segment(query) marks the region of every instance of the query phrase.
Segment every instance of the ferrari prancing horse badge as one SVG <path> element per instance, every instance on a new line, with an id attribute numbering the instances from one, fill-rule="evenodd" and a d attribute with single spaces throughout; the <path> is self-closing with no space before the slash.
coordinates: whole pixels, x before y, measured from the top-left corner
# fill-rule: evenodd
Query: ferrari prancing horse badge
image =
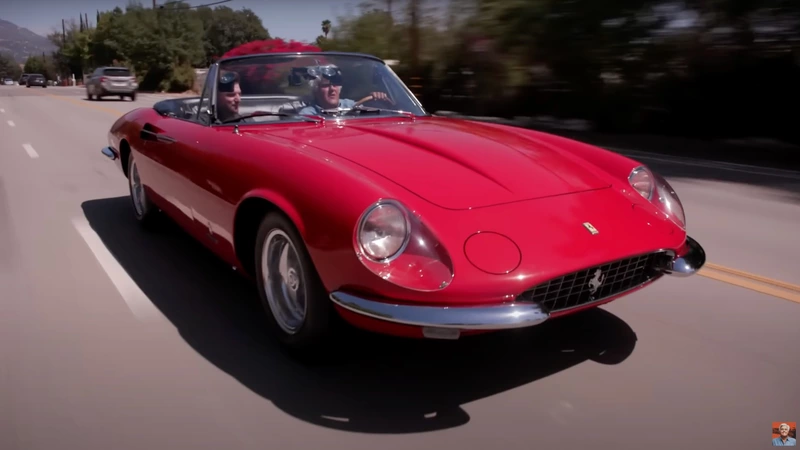
<path id="1" fill-rule="evenodd" d="M 595 235 L 599 233 L 599 232 L 592 224 L 588 222 L 584 222 L 583 225 L 592 235 Z"/>

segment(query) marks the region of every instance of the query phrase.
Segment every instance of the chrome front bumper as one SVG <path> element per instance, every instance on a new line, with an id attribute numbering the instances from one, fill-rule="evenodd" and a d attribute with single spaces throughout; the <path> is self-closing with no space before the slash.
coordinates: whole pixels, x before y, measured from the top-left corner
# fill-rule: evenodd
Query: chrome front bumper
<path id="1" fill-rule="evenodd" d="M 431 337 L 457 339 L 461 330 L 502 330 L 528 327 L 540 324 L 548 319 L 550 314 L 537 304 L 529 303 L 513 303 L 493 305 L 453 307 L 394 304 L 372 300 L 352 295 L 344 292 L 336 291 L 330 295 L 331 300 L 338 306 L 358 314 L 380 320 L 399 324 L 422 327 L 424 335 Z M 671 260 L 662 270 L 664 274 L 682 277 L 693 275 L 705 264 L 706 256 L 704 250 L 697 241 L 687 236 L 682 255 Z"/>
<path id="2" fill-rule="evenodd" d="M 704 250 L 700 244 L 695 240 L 687 235 L 685 245 L 685 251 L 682 256 L 674 258 L 667 266 L 664 270 L 665 274 L 681 277 L 687 277 L 693 275 L 702 268 L 706 261 L 706 255 Z"/>

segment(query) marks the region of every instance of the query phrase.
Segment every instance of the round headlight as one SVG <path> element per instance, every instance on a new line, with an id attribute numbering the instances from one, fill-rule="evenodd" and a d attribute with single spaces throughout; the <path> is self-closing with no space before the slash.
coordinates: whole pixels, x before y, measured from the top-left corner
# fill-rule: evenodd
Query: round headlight
<path id="1" fill-rule="evenodd" d="M 679 198 L 674 190 L 668 182 L 662 176 L 656 176 L 657 186 L 657 193 L 658 197 L 655 201 L 660 209 L 682 228 L 686 228 L 686 222 L 684 210 Z"/>
<path id="2" fill-rule="evenodd" d="M 409 242 L 410 226 L 406 211 L 401 205 L 391 201 L 382 201 L 370 207 L 362 217 L 358 230 L 358 238 L 361 249 L 366 256 L 374 261 L 383 262 L 390 260 L 401 253 Z"/>
<path id="3" fill-rule="evenodd" d="M 642 166 L 640 166 L 633 169 L 628 178 L 630 185 L 634 189 L 649 201 L 652 199 L 654 188 L 653 178 L 649 170 Z"/>

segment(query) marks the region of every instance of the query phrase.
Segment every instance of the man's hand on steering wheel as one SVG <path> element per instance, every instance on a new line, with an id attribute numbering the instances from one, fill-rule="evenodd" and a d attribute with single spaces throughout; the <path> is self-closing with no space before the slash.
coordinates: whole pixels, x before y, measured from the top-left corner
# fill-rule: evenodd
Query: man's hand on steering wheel
<path id="1" fill-rule="evenodd" d="M 387 101 L 391 103 L 393 103 L 387 94 L 383 92 L 373 92 L 369 95 L 371 95 L 373 100 L 382 100 Z"/>
<path id="2" fill-rule="evenodd" d="M 396 103 L 386 93 L 382 92 L 372 92 L 371 94 L 357 101 L 352 107 L 356 107 L 366 102 L 376 100 L 388 102 L 389 104 L 393 105 Z"/>

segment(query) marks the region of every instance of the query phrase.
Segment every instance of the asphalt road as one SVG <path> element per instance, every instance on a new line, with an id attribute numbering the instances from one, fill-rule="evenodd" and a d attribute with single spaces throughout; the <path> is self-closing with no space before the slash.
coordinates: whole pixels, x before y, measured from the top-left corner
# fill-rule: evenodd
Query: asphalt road
<path id="1" fill-rule="evenodd" d="M 138 230 L 131 217 L 125 179 L 101 153 L 110 124 L 124 111 L 152 104 L 159 96 L 143 94 L 136 102 L 113 100 L 88 102 L 80 89 L 0 86 L 0 446 L 3 450 L 66 449 L 344 449 L 545 448 L 754 449 L 770 447 L 772 422 L 800 421 L 800 356 L 800 286 L 800 262 L 800 174 L 659 157 L 644 160 L 668 177 L 686 205 L 690 233 L 708 250 L 710 269 L 690 279 L 665 278 L 647 289 L 577 318 L 551 322 L 535 329 L 456 342 L 412 342 L 364 336 L 342 351 L 341 365 L 306 367 L 285 358 L 265 334 L 253 287 L 175 229 L 149 235 Z"/>

